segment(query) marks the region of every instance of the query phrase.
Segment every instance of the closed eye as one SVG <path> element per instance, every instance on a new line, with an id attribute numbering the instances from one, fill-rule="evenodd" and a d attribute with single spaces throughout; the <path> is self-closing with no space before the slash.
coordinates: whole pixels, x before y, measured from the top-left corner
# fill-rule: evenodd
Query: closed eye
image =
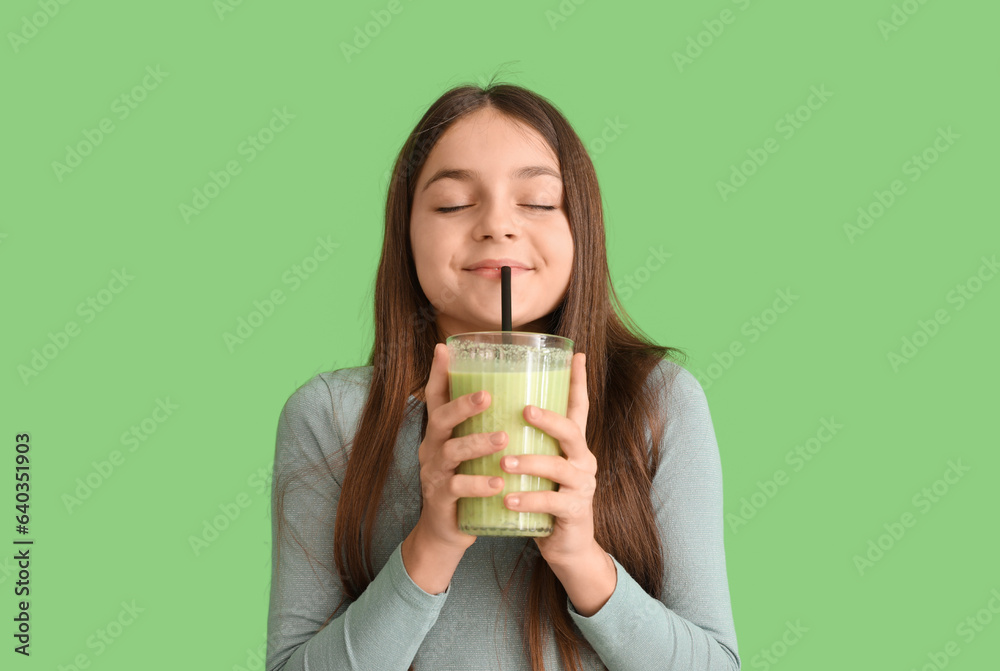
<path id="1" fill-rule="evenodd" d="M 469 206 L 468 204 L 463 206 L 443 207 L 437 208 L 436 211 L 445 213 L 452 212 L 456 211 Z M 558 209 L 554 206 L 548 206 L 528 204 L 526 207 L 543 210 L 553 210 Z"/>

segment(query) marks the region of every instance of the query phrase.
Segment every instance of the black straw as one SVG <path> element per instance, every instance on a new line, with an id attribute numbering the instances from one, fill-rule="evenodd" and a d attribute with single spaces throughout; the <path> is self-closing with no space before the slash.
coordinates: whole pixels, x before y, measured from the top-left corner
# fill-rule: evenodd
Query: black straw
<path id="1" fill-rule="evenodd" d="M 505 333 L 503 338 L 504 344 L 510 344 L 511 338 L 506 333 L 512 331 L 511 314 L 511 268 L 508 266 L 501 266 L 501 273 L 502 305 L 502 329 Z"/>

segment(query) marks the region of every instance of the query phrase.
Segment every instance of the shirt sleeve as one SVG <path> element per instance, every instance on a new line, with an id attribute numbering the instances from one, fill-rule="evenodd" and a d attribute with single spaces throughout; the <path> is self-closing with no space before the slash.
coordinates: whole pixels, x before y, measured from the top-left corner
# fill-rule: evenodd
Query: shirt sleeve
<path id="1" fill-rule="evenodd" d="M 652 500 L 664 558 L 664 569 L 661 600 L 651 597 L 610 553 L 617 572 L 617 586 L 608 601 L 590 617 L 580 615 L 567 598 L 568 612 L 610 671 L 739 671 L 741 666 L 732 614 L 725 559 L 723 497 L 721 461 L 706 397 L 696 378 L 680 366 L 667 385 L 667 423 L 661 450 L 661 458 L 653 483 Z"/>
<path id="2" fill-rule="evenodd" d="M 450 589 L 433 596 L 413 582 L 402 563 L 400 542 L 368 588 L 353 602 L 344 601 L 329 624 L 323 625 L 342 599 L 343 592 L 334 561 L 333 530 L 345 458 L 333 410 L 333 390 L 321 376 L 316 376 L 293 393 L 279 415 L 276 441 L 271 502 L 272 530 L 272 566 L 267 631 L 266 671 L 333 671 L 361 669 L 407 670 L 426 635 L 436 621 Z M 278 497 L 283 505 L 282 532 L 278 539 Z"/>

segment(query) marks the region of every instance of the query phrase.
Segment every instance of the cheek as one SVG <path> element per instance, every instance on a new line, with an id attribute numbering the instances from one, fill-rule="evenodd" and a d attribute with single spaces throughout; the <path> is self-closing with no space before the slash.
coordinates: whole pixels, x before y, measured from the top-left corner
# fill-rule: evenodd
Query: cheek
<path id="1" fill-rule="evenodd" d="M 567 229 L 565 237 L 565 249 L 568 250 L 565 257 L 566 273 L 570 272 L 574 264 L 575 247 L 572 235 Z"/>
<path id="2" fill-rule="evenodd" d="M 411 221 L 410 236 L 410 243 L 414 258 L 418 268 L 423 268 L 430 264 L 433 260 L 434 247 L 429 243 L 432 238 L 431 232 L 426 224 L 418 220 Z"/>
<path id="3" fill-rule="evenodd" d="M 428 270 L 433 267 L 433 259 L 428 258 L 428 251 L 426 229 L 415 221 L 411 221 L 410 245 L 419 282 L 426 292 L 429 288 L 427 285 L 428 279 Z"/>
<path id="4" fill-rule="evenodd" d="M 450 256 L 448 240 L 442 239 L 441 231 L 435 231 L 432 225 L 426 225 L 418 221 L 411 221 L 411 229 L 410 242 L 418 277 L 425 292 L 433 292 L 440 287 L 449 266 Z"/>
<path id="5" fill-rule="evenodd" d="M 567 224 L 564 228 L 550 236 L 547 241 L 547 246 L 552 269 L 560 276 L 567 275 L 571 272 L 574 260 L 574 244 L 572 235 Z"/>

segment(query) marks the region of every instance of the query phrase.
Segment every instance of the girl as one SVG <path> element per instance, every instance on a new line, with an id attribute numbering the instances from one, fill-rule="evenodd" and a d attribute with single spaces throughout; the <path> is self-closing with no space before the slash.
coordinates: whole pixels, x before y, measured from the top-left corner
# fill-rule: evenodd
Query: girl
<path id="1" fill-rule="evenodd" d="M 684 354 L 639 336 L 610 285 L 601 198 L 594 167 L 576 133 L 552 103 L 523 87 L 493 84 L 455 87 L 434 102 L 409 136 L 395 163 L 387 198 L 384 242 L 375 285 L 375 341 L 368 365 L 318 374 L 291 395 L 279 416 L 274 467 L 271 581 L 266 671 L 503 669 L 736 670 L 740 668 L 724 557 L 721 464 L 706 397 L 693 375 L 670 359 Z M 474 268 L 512 265 L 512 329 L 562 335 L 575 341 L 568 416 L 525 408 L 525 420 L 558 439 L 565 457 L 533 455 L 503 466 L 508 472 L 540 475 L 559 483 L 557 491 L 528 493 L 503 503 L 514 510 L 552 513 L 556 523 L 549 537 L 474 537 L 457 530 L 457 499 L 495 495 L 503 488 L 486 476 L 455 474 L 459 462 L 504 449 L 506 433 L 450 438 L 453 427 L 490 406 L 488 393 L 449 398 L 445 338 L 455 333 L 500 329 L 500 275 Z"/>

